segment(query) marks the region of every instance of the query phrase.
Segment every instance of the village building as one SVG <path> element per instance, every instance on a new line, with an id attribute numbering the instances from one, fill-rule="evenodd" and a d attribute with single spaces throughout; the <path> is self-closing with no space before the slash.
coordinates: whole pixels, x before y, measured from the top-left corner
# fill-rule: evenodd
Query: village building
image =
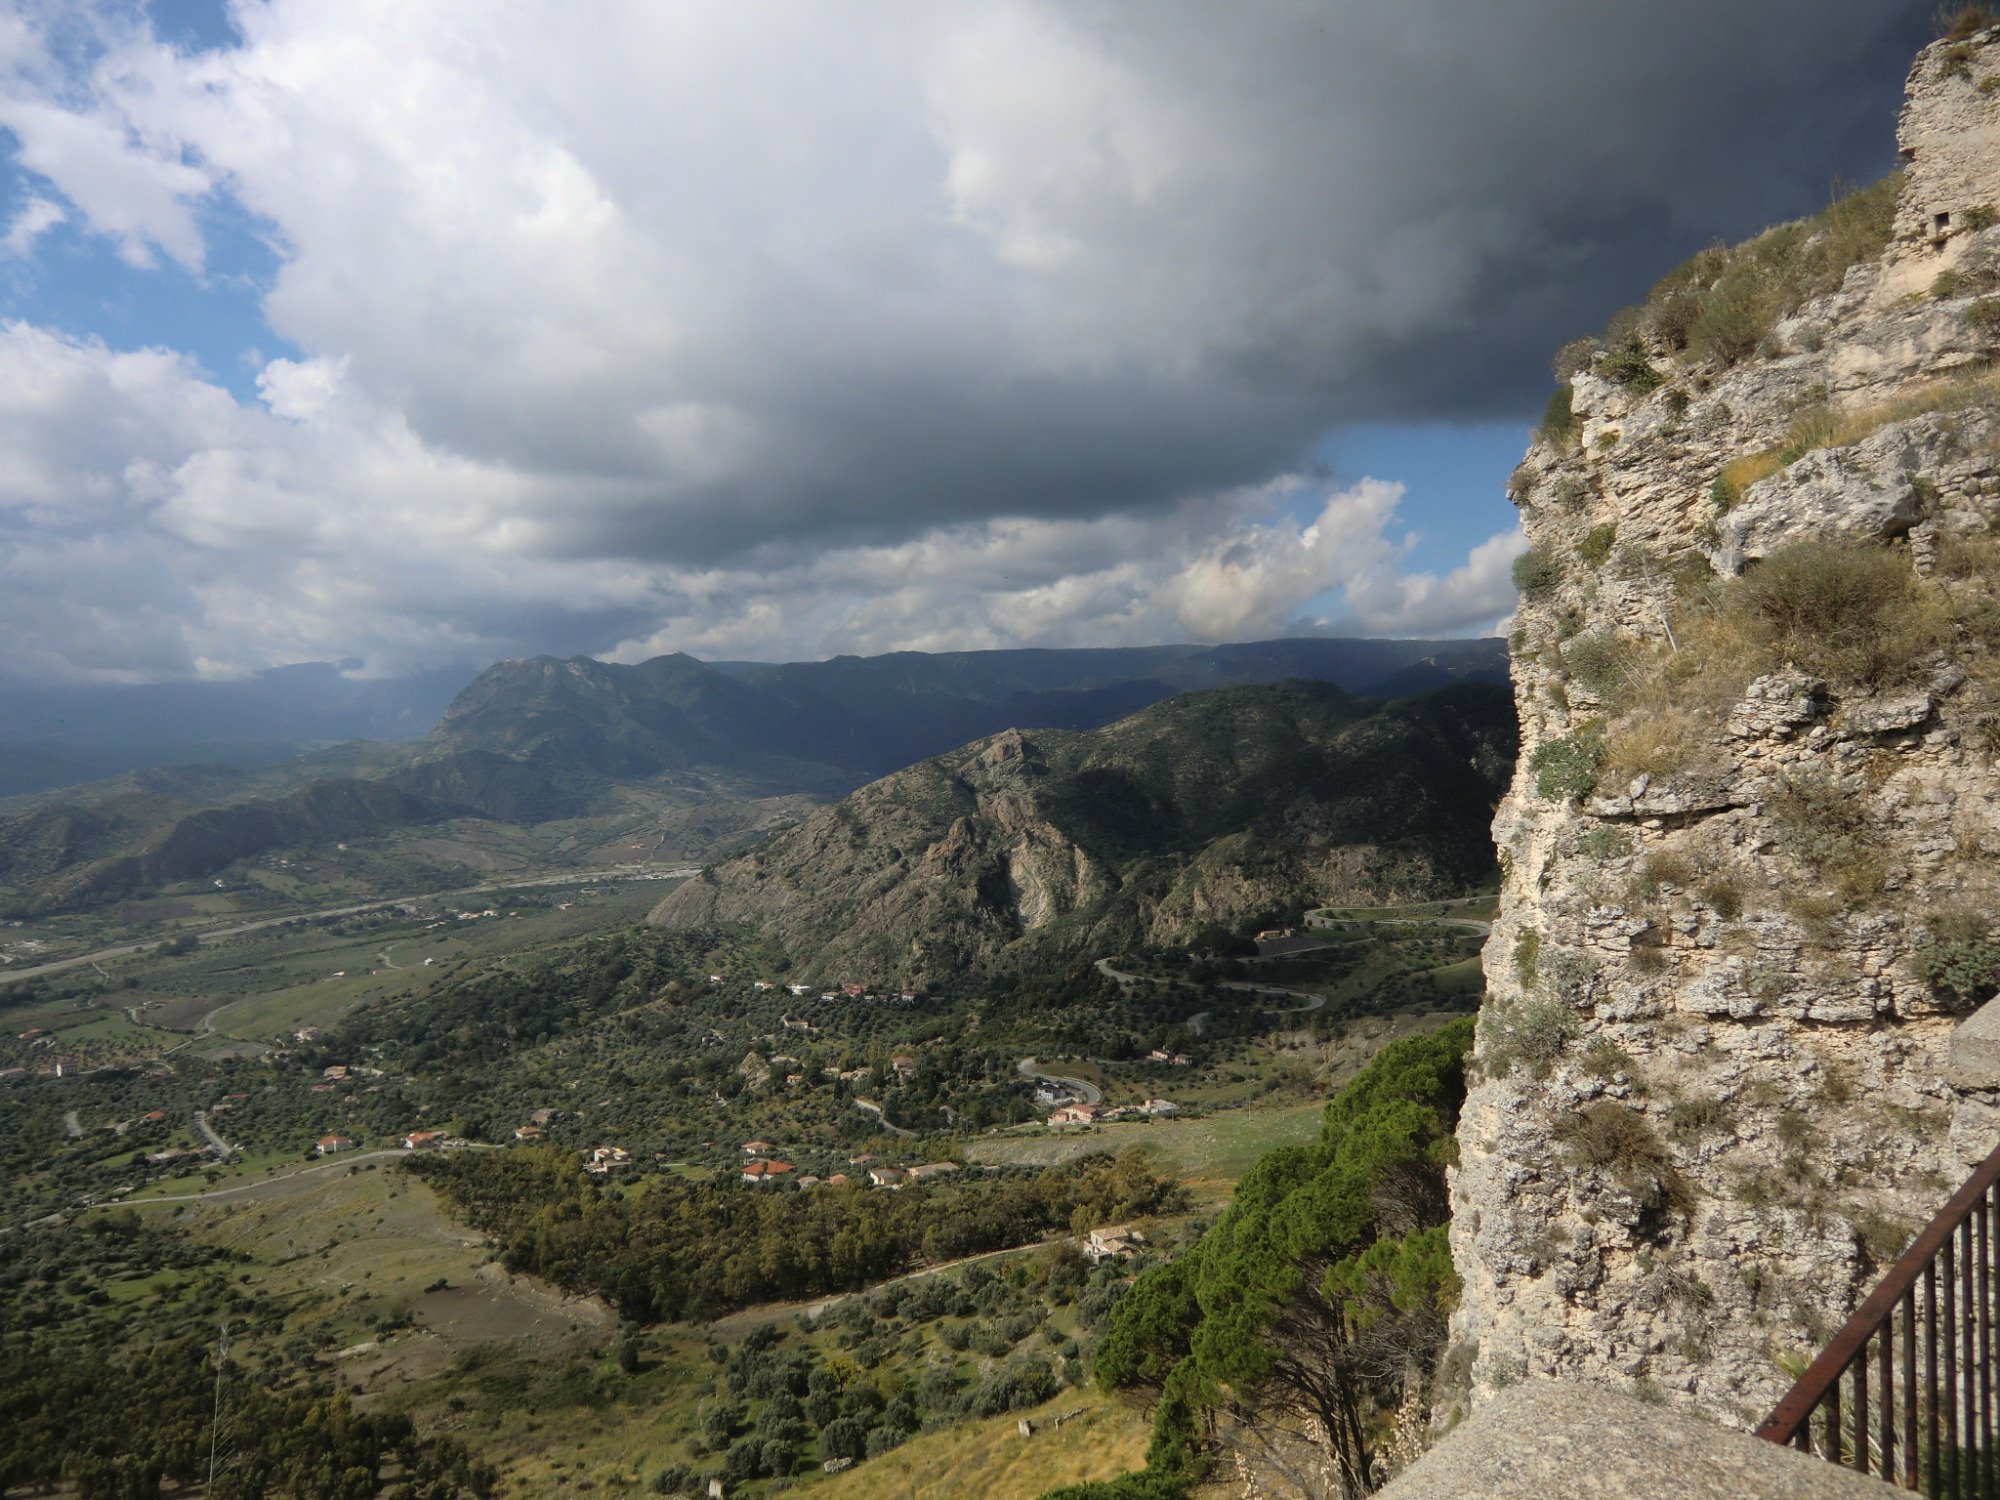
<path id="1" fill-rule="evenodd" d="M 768 1156 L 773 1149 L 772 1143 L 760 1139 L 743 1143 L 741 1149 L 744 1155 L 752 1157 Z"/>
<path id="2" fill-rule="evenodd" d="M 1048 1116 L 1047 1124 L 1054 1127 L 1075 1124 L 1087 1124 L 1096 1122 L 1103 1113 L 1101 1106 L 1085 1103 L 1076 1103 L 1059 1107 Z"/>
<path id="3" fill-rule="evenodd" d="M 356 1145 L 353 1139 L 340 1134 L 330 1134 L 321 1137 L 316 1144 L 317 1155 L 326 1156 L 351 1149 Z"/>
<path id="4" fill-rule="evenodd" d="M 878 1188 L 899 1189 L 905 1182 L 906 1174 L 902 1169 L 894 1167 L 870 1168 L 867 1175 L 871 1186 Z"/>
<path id="5" fill-rule="evenodd" d="M 513 1133 L 515 1139 L 525 1141 L 541 1138 L 544 1134 L 543 1128 L 533 1124 L 525 1124 L 516 1128 Z"/>
<path id="6" fill-rule="evenodd" d="M 796 1171 L 795 1165 L 780 1160 L 759 1158 L 745 1163 L 741 1171 L 742 1180 L 758 1185 L 766 1185 L 780 1180 Z"/>
<path id="7" fill-rule="evenodd" d="M 435 1150 L 441 1147 L 445 1138 L 445 1132 L 437 1130 L 422 1130 L 410 1133 L 403 1138 L 402 1146 L 407 1150 Z"/>
<path id="8" fill-rule="evenodd" d="M 1128 1225 L 1106 1226 L 1090 1231 L 1083 1246 L 1084 1254 L 1094 1265 L 1111 1258 L 1132 1259 L 1144 1248 L 1145 1235 Z"/>
<path id="9" fill-rule="evenodd" d="M 957 1163 L 941 1162 L 914 1166 L 906 1170 L 906 1178 L 911 1181 L 918 1181 L 956 1173 L 961 1170 Z"/>
<path id="10" fill-rule="evenodd" d="M 629 1166 L 631 1162 L 630 1151 L 618 1146 L 599 1146 L 591 1151 L 585 1164 L 585 1171 L 599 1175 L 605 1175 Z"/>

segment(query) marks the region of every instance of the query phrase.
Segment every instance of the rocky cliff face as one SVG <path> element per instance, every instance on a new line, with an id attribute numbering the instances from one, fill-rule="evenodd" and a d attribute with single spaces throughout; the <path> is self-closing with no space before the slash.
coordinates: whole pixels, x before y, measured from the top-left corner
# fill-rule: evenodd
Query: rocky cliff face
<path id="1" fill-rule="evenodd" d="M 1736 250 L 1702 256 L 1596 345 L 1567 350 L 1574 376 L 1511 485 L 1533 546 L 1516 575 L 1525 595 L 1511 644 L 1524 753 L 1495 825 L 1506 884 L 1486 957 L 1491 999 L 1479 1022 L 1478 1075 L 1459 1128 L 1452 1237 L 1464 1289 L 1449 1369 L 1479 1395 L 1526 1377 L 1571 1376 L 1658 1388 L 1738 1423 L 1756 1422 L 1790 1383 L 1782 1361 L 1814 1352 L 2000 1131 L 1994 1112 L 1946 1083 L 1952 1030 L 2000 981 L 2000 777 L 2000 601 L 2000 388 L 1991 372 L 2000 323 L 2000 30 L 1934 45 L 1916 60 L 1900 132 L 1902 180 Z"/>

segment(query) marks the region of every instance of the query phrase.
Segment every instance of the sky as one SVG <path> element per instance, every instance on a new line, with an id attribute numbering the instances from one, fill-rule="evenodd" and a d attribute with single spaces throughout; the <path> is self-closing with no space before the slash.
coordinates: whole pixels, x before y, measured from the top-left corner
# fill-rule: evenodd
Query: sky
<path id="1" fill-rule="evenodd" d="M 810 660 L 843 652 L 1245 640 L 1295 634 L 1486 634 L 1508 614 L 1519 536 L 1503 488 L 1549 389 L 1548 357 L 1707 242 L 1743 237 L 1894 167 L 1894 115 L 1932 0 L 1399 0 L 849 0 L 0 0 L 0 678 L 54 683 L 224 677 L 321 659 L 373 676 L 538 653 Z"/>

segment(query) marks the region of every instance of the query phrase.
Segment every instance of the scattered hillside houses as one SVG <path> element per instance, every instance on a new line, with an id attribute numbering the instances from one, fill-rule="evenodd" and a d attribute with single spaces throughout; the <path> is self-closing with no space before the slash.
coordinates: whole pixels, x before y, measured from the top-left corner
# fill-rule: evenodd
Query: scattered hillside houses
<path id="1" fill-rule="evenodd" d="M 1178 1112 L 1179 1106 L 1171 1101 L 1163 1099 L 1147 1099 L 1138 1107 L 1142 1112 L 1153 1117 Z"/>
<path id="2" fill-rule="evenodd" d="M 446 1134 L 440 1130 L 419 1130 L 406 1135 L 401 1143 L 406 1150 L 434 1150 L 441 1148 Z"/>
<path id="3" fill-rule="evenodd" d="M 786 986 L 788 993 L 794 997 L 804 997 L 810 993 L 812 986 L 805 984 L 793 983 Z"/>
<path id="4" fill-rule="evenodd" d="M 354 1148 L 356 1142 L 351 1138 L 337 1134 L 330 1134 L 321 1137 L 316 1144 L 316 1153 L 321 1156 L 326 1156 Z"/>
<path id="5" fill-rule="evenodd" d="M 309 1043 L 320 1039 L 323 1035 L 322 1029 L 311 1026 L 307 1026 L 297 1029 L 294 1033 L 295 1040 L 302 1043 Z"/>
<path id="6" fill-rule="evenodd" d="M 628 1149 L 617 1146 L 600 1146 L 591 1150 L 585 1164 L 585 1171 L 598 1175 L 606 1175 L 631 1165 L 631 1157 Z"/>
<path id="7" fill-rule="evenodd" d="M 820 1028 L 812 1022 L 803 1018 L 794 1018 L 784 1015 L 781 1019 L 781 1024 L 785 1029 L 799 1031 L 807 1033 L 817 1033 Z"/>
<path id="8" fill-rule="evenodd" d="M 768 992 L 776 987 L 774 983 L 766 980 L 754 980 L 752 986 L 755 991 L 760 992 Z"/>
<path id="9" fill-rule="evenodd" d="M 853 1180 L 849 1174 L 842 1172 L 836 1172 L 829 1175 L 825 1180 L 824 1186 L 839 1188 L 849 1186 Z"/>
<path id="10" fill-rule="evenodd" d="M 796 1171 L 795 1165 L 779 1160 L 759 1158 L 746 1162 L 741 1171 L 742 1181 L 760 1185 L 767 1185 L 772 1182 L 779 1181 Z"/>
<path id="11" fill-rule="evenodd" d="M 168 1118 L 167 1111 L 155 1109 L 146 1112 L 140 1116 L 141 1121 L 147 1123 L 162 1123 Z"/>
<path id="12" fill-rule="evenodd" d="M 907 1175 L 902 1168 L 891 1167 L 870 1168 L 867 1175 L 870 1185 L 877 1188 L 898 1189 L 904 1184 Z"/>
<path id="13" fill-rule="evenodd" d="M 516 1128 L 513 1133 L 515 1139 L 525 1141 L 540 1139 L 544 1134 L 543 1129 L 539 1126 L 531 1124 L 525 1124 Z"/>
<path id="14" fill-rule="evenodd" d="M 1191 1059 L 1187 1054 L 1171 1053 L 1162 1049 L 1152 1049 L 1144 1060 L 1151 1063 L 1182 1067 L 1191 1066 Z"/>
<path id="15" fill-rule="evenodd" d="M 351 1071 L 349 1065 L 332 1065 L 325 1068 L 322 1073 L 322 1078 L 332 1081 L 347 1081 L 351 1075 Z"/>
<path id="16" fill-rule="evenodd" d="M 1128 1225 L 1106 1226 L 1090 1231 L 1083 1246 L 1084 1254 L 1094 1265 L 1111 1258 L 1128 1259 L 1135 1257 L 1144 1247 L 1145 1235 Z"/>

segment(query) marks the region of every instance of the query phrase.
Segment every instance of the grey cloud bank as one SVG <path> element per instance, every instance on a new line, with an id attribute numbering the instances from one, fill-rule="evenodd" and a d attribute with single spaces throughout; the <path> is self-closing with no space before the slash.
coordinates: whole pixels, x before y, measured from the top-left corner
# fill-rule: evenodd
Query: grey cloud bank
<path id="1" fill-rule="evenodd" d="M 190 360 L 11 324 L 0 335 L 0 618 L 20 676 L 227 674 L 292 660 L 363 657 L 374 671 L 537 650 L 787 657 L 853 650 L 1228 639 L 1319 628 L 1444 635 L 1488 626 L 1511 606 L 1505 566 L 1519 545 L 1500 511 L 1448 578 L 1409 570 L 1390 477 L 1335 485 L 1312 468 L 1313 447 L 1343 421 L 1448 422 L 1522 413 L 1537 402 L 1547 351 L 1702 240 L 1818 205 L 1830 176 L 1888 166 L 1890 114 L 1923 7 L 1845 0 L 1632 4 L 1062 4 L 482 5 L 270 2 L 234 8 L 241 44 L 212 52 L 165 46 L 124 6 L 24 8 L 0 23 L 0 118 L 35 186 L 3 237 L 25 275 L 61 275 L 36 249 L 63 222 L 110 237 L 130 262 L 205 270 L 204 218 L 223 208 L 264 224 L 279 259 L 263 314 L 305 357 L 266 365 L 259 402 L 239 403 Z"/>

